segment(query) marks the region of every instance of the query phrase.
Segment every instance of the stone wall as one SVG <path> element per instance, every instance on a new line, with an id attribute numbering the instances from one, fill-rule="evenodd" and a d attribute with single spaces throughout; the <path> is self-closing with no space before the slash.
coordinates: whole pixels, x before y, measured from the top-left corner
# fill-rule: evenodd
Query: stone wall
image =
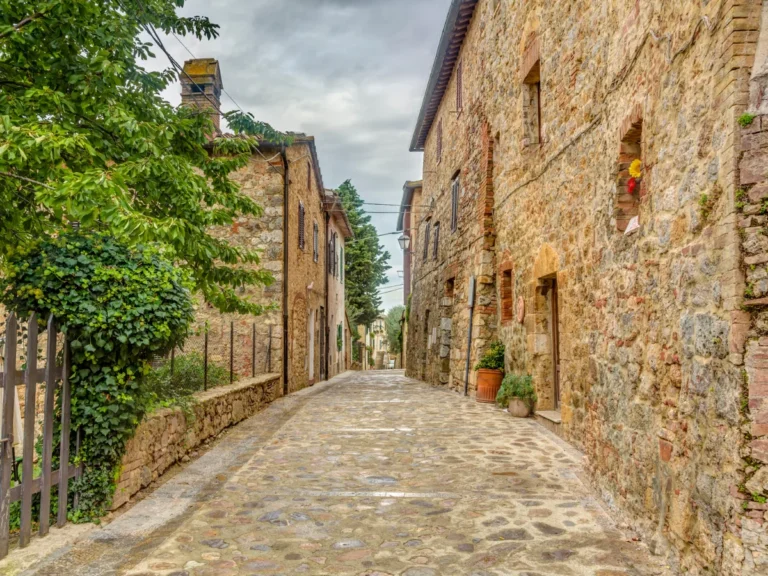
<path id="1" fill-rule="evenodd" d="M 128 501 L 132 496 L 158 478 L 170 467 L 181 460 L 189 451 L 199 446 L 207 439 L 215 437 L 225 429 L 253 415 L 281 395 L 280 374 L 266 374 L 233 385 L 195 394 L 196 403 L 192 408 L 192 415 L 188 418 L 181 409 L 162 409 L 147 416 L 137 429 L 135 435 L 127 444 L 120 475 L 113 501 L 112 509 L 117 509 Z"/>
<path id="2" fill-rule="evenodd" d="M 250 159 L 248 165 L 230 176 L 241 188 L 241 192 L 259 205 L 264 212 L 259 216 L 241 216 L 231 226 L 215 228 L 210 233 L 237 247 L 260 251 L 260 262 L 254 267 L 271 272 L 275 280 L 270 286 L 249 286 L 240 293 L 251 301 L 273 309 L 258 317 L 224 314 L 197 298 L 194 332 L 184 348 L 184 352 L 204 352 L 204 332 L 207 325 L 209 358 L 211 362 L 228 368 L 230 351 L 230 325 L 234 321 L 235 331 L 234 363 L 236 372 L 243 378 L 252 375 L 253 323 L 256 322 L 256 373 L 269 371 L 282 374 L 283 334 L 282 312 L 283 269 L 283 163 L 277 151 L 266 148 L 262 151 L 265 157 L 255 153 Z"/>
<path id="3" fill-rule="evenodd" d="M 743 344 L 749 323 L 741 308 L 745 285 L 739 256 L 742 244 L 737 225 L 738 164 L 742 142 L 737 120 L 747 107 L 749 75 L 760 25 L 761 2 L 755 0 L 576 2 L 568 0 L 517 2 L 479 0 L 458 58 L 463 72 L 463 108 L 457 109 L 455 69 L 425 144 L 423 205 L 434 201 L 434 210 L 419 222 L 409 334 L 408 374 L 461 390 L 467 354 L 468 290 L 471 275 L 479 281 L 470 360 L 473 364 L 490 339 L 498 337 L 507 345 L 507 370 L 534 375 L 540 409 L 559 409 L 564 437 L 587 453 L 591 477 L 609 505 L 622 515 L 682 574 L 751 574 L 742 539 L 743 428 Z M 462 184 L 458 230 L 449 231 L 451 182 L 458 175 Z M 643 179 L 633 195 L 627 187 L 627 166 L 637 156 L 644 162 Z M 426 226 L 441 221 L 437 256 L 423 250 Z M 539 133 L 531 127 L 537 107 L 531 105 L 536 82 L 541 83 Z M 758 337 L 747 370 L 763 367 Z M 764 270 L 752 273 L 753 290 L 761 290 Z M 624 231 L 635 213 L 640 227 L 628 236 Z M 750 242 L 744 248 L 762 251 L 764 235 Z M 763 514 L 755 498 L 745 519 Z M 559 348 L 559 395 L 554 359 Z M 442 131 L 442 151 L 438 154 L 438 131 Z"/>
<path id="4" fill-rule="evenodd" d="M 311 340 L 314 339 L 314 364 L 315 380 L 319 381 L 321 373 L 320 339 L 321 317 L 325 307 L 326 234 L 323 203 L 325 192 L 318 166 L 314 162 L 313 148 L 315 143 L 312 138 L 297 135 L 293 145 L 286 150 L 289 164 L 288 251 L 288 304 L 289 354 L 289 392 L 297 391 L 309 385 L 309 352 Z M 299 202 L 304 205 L 304 249 L 299 247 Z M 314 259 L 313 226 L 316 222 L 319 229 L 318 258 Z M 309 334 L 309 328 L 314 323 L 314 334 Z M 310 314 L 314 315 L 314 321 L 310 321 Z"/>
<path id="5" fill-rule="evenodd" d="M 743 409 L 746 422 L 744 432 L 746 445 L 743 452 L 747 461 L 743 482 L 735 488 L 735 495 L 743 501 L 744 515 L 735 522 L 745 547 L 745 565 L 753 569 L 755 574 L 768 573 L 768 477 L 768 379 L 768 238 L 767 234 L 768 212 L 768 116 L 758 115 L 742 129 L 740 175 L 741 188 L 736 192 L 736 204 L 739 214 L 739 227 L 742 232 L 742 261 L 746 284 L 744 309 L 735 312 L 731 340 L 740 353 L 745 351 L 745 381 L 747 401 Z"/>

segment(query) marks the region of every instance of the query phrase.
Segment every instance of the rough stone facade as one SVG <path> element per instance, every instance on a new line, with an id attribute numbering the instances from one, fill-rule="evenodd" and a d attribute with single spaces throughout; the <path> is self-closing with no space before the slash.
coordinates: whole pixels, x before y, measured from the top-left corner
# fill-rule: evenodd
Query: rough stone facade
<path id="1" fill-rule="evenodd" d="M 346 242 L 350 240 L 354 241 L 351 225 L 343 208 L 340 197 L 331 190 L 326 190 L 325 201 L 325 208 L 327 215 L 327 221 L 328 301 L 328 326 L 329 330 L 328 377 L 330 378 L 347 370 L 350 364 L 348 360 L 349 352 L 350 331 L 346 317 L 345 294 L 345 280 Z"/>
<path id="2" fill-rule="evenodd" d="M 262 409 L 282 393 L 279 374 L 266 374 L 234 385 L 195 394 L 196 404 L 191 408 L 192 414 L 188 416 L 179 408 L 159 410 L 150 415 L 140 424 L 134 436 L 127 444 L 120 475 L 112 504 L 113 511 L 128 502 L 131 497 L 154 481 L 173 465 L 180 461 L 190 451 L 199 446 L 206 440 L 216 436 L 225 429 L 249 417 Z"/>
<path id="3" fill-rule="evenodd" d="M 408 375 L 463 391 L 470 311 L 468 305 L 471 277 L 477 281 L 469 364 L 474 364 L 491 339 L 499 338 L 507 347 L 507 371 L 533 374 L 539 398 L 538 411 L 551 411 L 553 428 L 587 454 L 591 478 L 611 507 L 626 517 L 676 570 L 685 574 L 768 574 L 767 535 L 762 531 L 764 492 L 755 455 L 764 450 L 761 383 L 768 340 L 761 340 L 762 315 L 741 309 L 745 295 L 768 295 L 762 254 L 767 251 L 761 211 L 766 161 L 762 118 L 743 136 L 737 121 L 749 106 L 750 78 L 761 29 L 760 0 L 693 1 L 625 0 L 618 2 L 454 0 L 412 148 L 424 151 L 423 205 L 429 207 L 418 223 L 409 332 Z M 635 190 L 629 183 L 628 165 L 637 158 L 643 162 L 643 176 Z M 457 225 L 452 231 L 454 180 L 459 182 Z M 474 391 L 474 370 L 470 370 L 469 393 Z M 738 186 L 753 186 L 746 198 Z M 753 260 L 742 265 L 741 250 Z M 749 166 L 756 177 L 744 181 Z"/>
<path id="4" fill-rule="evenodd" d="M 203 333 L 207 328 L 211 361 L 228 366 L 230 351 L 230 327 L 234 324 L 235 340 L 233 350 L 235 370 L 241 377 L 251 376 L 255 364 L 257 374 L 269 371 L 283 374 L 284 333 L 287 329 L 288 385 L 284 388 L 289 392 L 296 391 L 325 378 L 322 359 L 321 330 L 325 323 L 325 271 L 327 254 L 323 247 L 326 241 L 324 196 L 325 192 L 313 137 L 300 134 L 291 134 L 291 144 L 284 149 L 264 142 L 253 153 L 247 166 L 231 176 L 240 185 L 241 191 L 263 208 L 261 216 L 239 218 L 229 227 L 213 230 L 214 234 L 232 244 L 261 252 L 261 261 L 256 266 L 272 273 L 276 281 L 271 286 L 246 288 L 241 295 L 268 308 L 266 313 L 258 317 L 222 314 L 200 301 L 196 316 L 198 333 L 186 347 L 199 352 L 203 349 Z M 189 77 L 182 77 L 182 100 L 187 106 L 210 107 L 210 98 L 216 103 L 222 86 L 221 73 L 214 59 L 185 62 Z M 201 88 L 192 90 L 187 86 L 193 82 Z M 200 89 L 209 97 L 200 101 Z M 287 213 L 286 208 L 286 178 L 287 182 Z"/>

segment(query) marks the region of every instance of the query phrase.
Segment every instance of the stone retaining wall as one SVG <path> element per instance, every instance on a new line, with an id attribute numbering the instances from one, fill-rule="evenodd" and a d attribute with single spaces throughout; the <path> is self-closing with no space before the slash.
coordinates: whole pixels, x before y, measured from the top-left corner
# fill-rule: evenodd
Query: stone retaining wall
<path id="1" fill-rule="evenodd" d="M 262 409 L 280 395 L 280 374 L 267 374 L 229 386 L 195 394 L 197 403 L 192 409 L 195 417 L 188 419 L 180 408 L 165 409 L 152 413 L 140 425 L 132 439 L 128 442 L 122 464 L 122 470 L 113 501 L 112 510 L 119 508 L 141 489 L 146 487 L 160 476 L 171 466 L 182 459 L 188 452 L 227 428 L 249 417 Z"/>

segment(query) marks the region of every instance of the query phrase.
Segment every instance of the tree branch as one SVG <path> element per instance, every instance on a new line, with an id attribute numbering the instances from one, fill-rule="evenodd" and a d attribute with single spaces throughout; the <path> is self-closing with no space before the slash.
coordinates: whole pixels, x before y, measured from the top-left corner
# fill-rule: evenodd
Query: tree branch
<path id="1" fill-rule="evenodd" d="M 19 175 L 11 173 L 0 171 L 0 176 L 3 176 L 20 180 L 43 187 L 50 190 L 54 190 L 54 188 L 44 183 Z"/>
<path id="2" fill-rule="evenodd" d="M 0 38 L 8 36 L 12 33 L 17 31 L 36 20 L 41 18 L 44 16 L 44 12 L 39 12 L 26 17 L 19 22 L 13 25 L 13 29 L 0 34 Z"/>

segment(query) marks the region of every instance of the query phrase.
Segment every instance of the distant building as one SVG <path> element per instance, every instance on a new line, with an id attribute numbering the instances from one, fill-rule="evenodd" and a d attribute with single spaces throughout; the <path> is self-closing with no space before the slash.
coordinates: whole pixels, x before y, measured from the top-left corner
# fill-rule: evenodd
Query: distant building
<path id="1" fill-rule="evenodd" d="M 329 326 L 326 282 L 328 261 L 326 215 L 337 223 L 340 215 L 326 213 L 326 195 L 313 136 L 292 133 L 292 144 L 286 148 L 263 140 L 253 153 L 247 166 L 231 176 L 245 194 L 263 208 L 262 216 L 237 218 L 230 226 L 216 229 L 212 233 L 232 245 L 261 251 L 261 261 L 255 268 L 270 271 L 276 280 L 271 286 L 248 287 L 240 294 L 252 301 L 276 308 L 256 317 L 222 314 L 203 303 L 199 305 L 196 319 L 199 328 L 207 324 L 209 335 L 209 351 L 213 361 L 228 361 L 231 323 L 235 326 L 235 369 L 242 376 L 250 376 L 253 368 L 252 348 L 256 350 L 256 373 L 271 371 L 282 374 L 288 392 L 298 390 L 328 377 L 326 369 L 329 354 L 328 333 L 334 331 L 332 349 L 336 349 L 335 326 Z M 223 84 L 219 63 L 212 58 L 186 61 L 181 77 L 183 105 L 209 110 L 220 136 L 220 118 L 211 101 L 219 108 Z M 255 342 L 253 338 L 253 323 L 257 326 Z M 202 349 L 198 341 L 193 348 Z M 334 318 L 339 311 L 334 307 Z"/>
<path id="2" fill-rule="evenodd" d="M 326 230 L 325 235 L 327 239 L 327 281 L 329 332 L 328 376 L 332 377 L 346 370 L 350 367 L 347 357 L 349 351 L 350 333 L 348 323 L 346 319 L 345 296 L 345 268 L 346 258 L 345 253 L 346 241 L 355 238 L 349 220 L 342 204 L 340 196 L 331 190 L 325 190 L 325 196 Z"/>

